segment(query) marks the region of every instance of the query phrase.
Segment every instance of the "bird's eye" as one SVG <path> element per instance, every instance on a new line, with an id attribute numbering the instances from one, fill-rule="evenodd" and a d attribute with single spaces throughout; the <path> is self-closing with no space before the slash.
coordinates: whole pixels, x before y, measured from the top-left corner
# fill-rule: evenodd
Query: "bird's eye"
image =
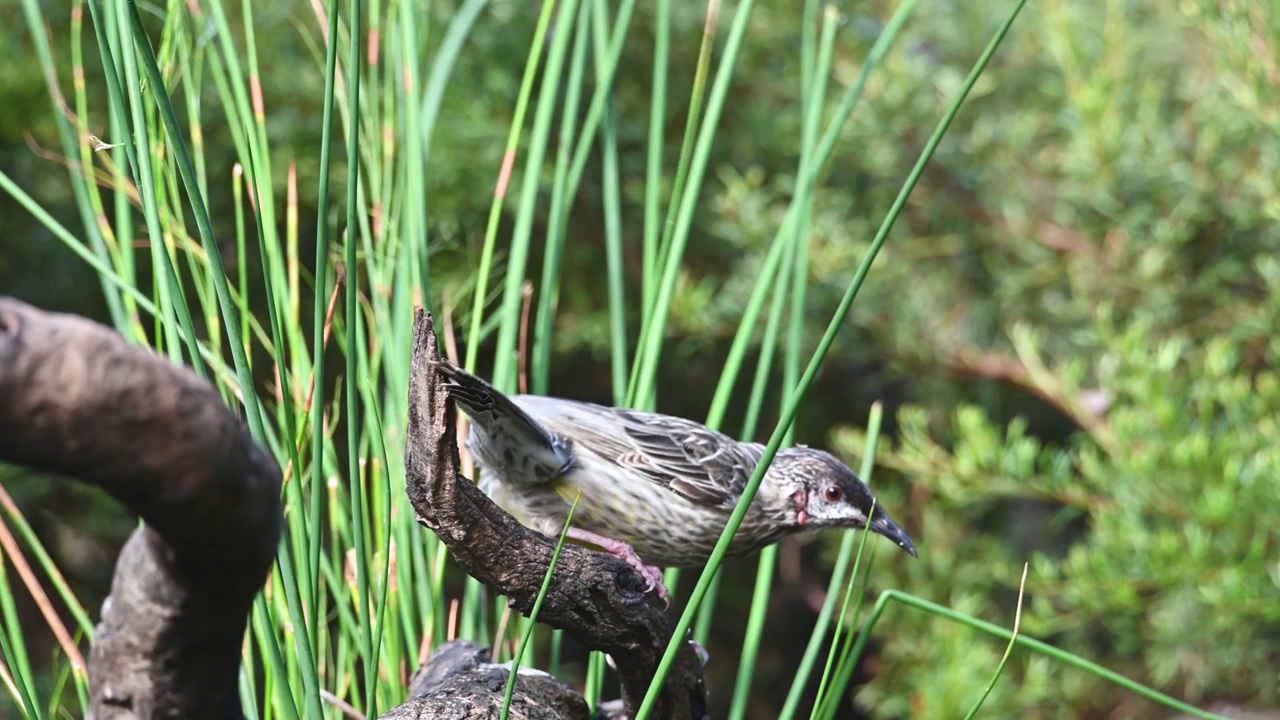
<path id="1" fill-rule="evenodd" d="M 827 486 L 824 490 L 824 497 L 827 502 L 831 503 L 835 503 L 839 502 L 843 499 L 844 495 L 843 491 L 837 486 Z"/>

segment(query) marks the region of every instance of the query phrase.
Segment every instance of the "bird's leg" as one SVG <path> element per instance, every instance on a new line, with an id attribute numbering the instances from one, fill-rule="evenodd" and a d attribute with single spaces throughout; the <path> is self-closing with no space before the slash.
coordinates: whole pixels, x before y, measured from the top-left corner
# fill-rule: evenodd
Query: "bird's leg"
<path id="1" fill-rule="evenodd" d="M 624 542 L 579 528 L 571 526 L 568 531 L 568 538 L 578 541 L 591 544 L 624 561 L 636 569 L 649 584 L 645 592 L 656 590 L 665 603 L 670 605 L 671 597 L 664 584 L 662 571 L 656 567 L 645 564 L 634 550 L 632 546 Z"/>

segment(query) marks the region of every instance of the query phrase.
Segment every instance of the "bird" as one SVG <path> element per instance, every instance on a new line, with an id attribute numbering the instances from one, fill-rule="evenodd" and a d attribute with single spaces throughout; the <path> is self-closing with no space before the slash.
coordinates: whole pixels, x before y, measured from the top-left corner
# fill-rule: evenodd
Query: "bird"
<path id="1" fill-rule="evenodd" d="M 627 562 L 669 603 L 670 596 L 662 582 L 662 567 L 698 568 L 705 565 L 766 450 L 762 444 L 740 441 L 697 422 L 674 416 L 545 396 L 504 394 L 482 378 L 442 358 L 436 362 L 450 397 L 472 422 L 465 445 L 481 472 L 477 483 L 501 507 L 526 526 L 557 539 L 576 503 L 567 539 L 605 551 Z M 881 508 L 869 486 L 845 464 L 827 451 L 802 446 L 778 449 L 729 547 L 727 557 L 746 556 L 791 535 L 830 529 L 871 529 L 914 557 L 918 552 L 910 536 Z"/>

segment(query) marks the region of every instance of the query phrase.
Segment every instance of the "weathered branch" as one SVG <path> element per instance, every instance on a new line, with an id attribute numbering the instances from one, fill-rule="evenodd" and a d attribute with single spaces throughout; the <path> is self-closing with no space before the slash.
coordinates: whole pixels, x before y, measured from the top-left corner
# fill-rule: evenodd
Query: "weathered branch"
<path id="1" fill-rule="evenodd" d="M 408 702 L 381 716 L 380 720 L 455 720 L 496 718 L 500 716 L 509 675 L 509 666 L 489 663 L 489 649 L 469 641 L 457 640 L 438 648 L 411 681 Z M 517 690 L 513 695 L 509 717 L 513 720 L 588 720 L 591 716 L 582 695 L 565 683 L 541 672 L 520 668 Z"/>
<path id="2" fill-rule="evenodd" d="M 431 317 L 420 308 L 415 315 L 415 338 L 409 394 L 409 415 L 406 490 L 422 524 L 434 531 L 449 548 L 460 566 L 492 590 L 509 598 L 510 605 L 527 616 L 531 611 L 554 552 L 554 545 L 547 537 L 526 528 L 492 502 L 474 484 L 460 475 L 453 407 L 447 400 L 447 390 L 434 364 L 439 355 Z M 562 629 L 584 645 L 611 654 L 621 677 L 627 706 L 632 712 L 655 676 L 657 665 L 675 627 L 656 595 L 644 592 L 646 584 L 627 564 L 611 556 L 575 546 L 565 546 L 537 620 Z M 702 718 L 707 716 L 706 692 L 699 661 L 687 643 L 678 655 L 659 698 L 654 718 Z"/>
<path id="3" fill-rule="evenodd" d="M 1111 393 L 1101 389 L 1086 391 L 1074 396 L 1061 387 L 1059 382 L 1046 382 L 1046 377 L 1037 376 L 1019 357 L 986 352 L 962 347 L 939 355 L 934 364 L 943 372 L 957 378 L 993 380 L 1009 384 L 1044 402 L 1069 418 L 1096 440 L 1106 446 L 1113 445 L 1112 434 L 1104 415 L 1113 401 Z"/>
<path id="4" fill-rule="evenodd" d="M 125 503 L 147 522 L 130 537 L 118 560 L 110 597 L 104 604 L 89 663 L 93 718 L 242 718 L 236 679 L 248 612 L 274 558 L 281 524 L 280 470 L 206 381 L 142 348 L 129 345 L 113 331 L 82 318 L 43 312 L 12 299 L 0 297 L 0 461 L 67 476 L 101 487 Z"/>

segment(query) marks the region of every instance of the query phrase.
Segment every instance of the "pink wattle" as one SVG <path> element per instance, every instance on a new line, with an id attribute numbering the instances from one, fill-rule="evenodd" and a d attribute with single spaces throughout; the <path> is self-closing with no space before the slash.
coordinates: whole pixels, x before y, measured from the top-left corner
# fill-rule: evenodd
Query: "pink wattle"
<path id="1" fill-rule="evenodd" d="M 797 521 L 800 526 L 804 526 L 807 522 L 809 518 L 807 511 L 801 510 L 797 516 Z"/>

